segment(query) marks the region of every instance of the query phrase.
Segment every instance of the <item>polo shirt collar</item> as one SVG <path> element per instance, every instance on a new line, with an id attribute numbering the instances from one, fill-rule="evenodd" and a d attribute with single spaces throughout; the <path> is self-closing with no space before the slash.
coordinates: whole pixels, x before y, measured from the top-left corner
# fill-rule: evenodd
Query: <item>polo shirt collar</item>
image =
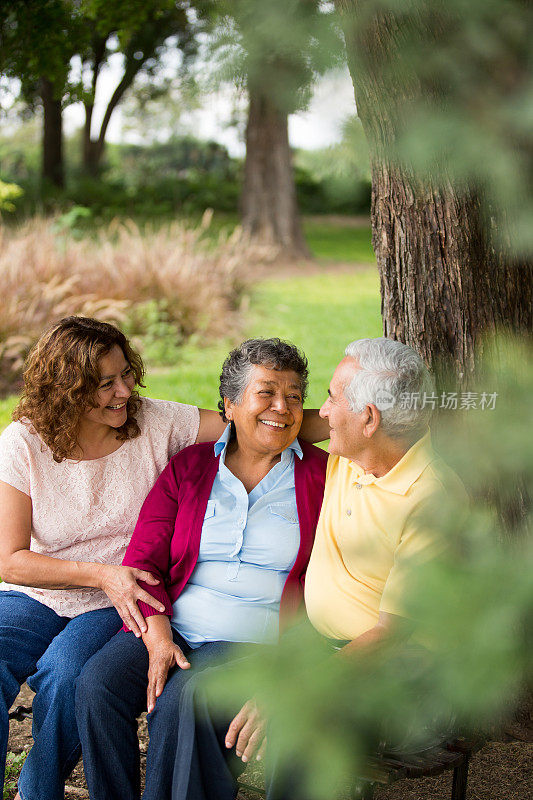
<path id="1" fill-rule="evenodd" d="M 366 473 L 355 461 L 349 461 L 354 477 L 354 482 L 364 485 L 374 484 L 385 490 L 396 494 L 405 495 L 410 488 L 420 476 L 424 470 L 436 457 L 435 453 L 432 447 L 430 431 L 414 444 L 391 470 L 383 476 L 378 478 L 370 473 Z"/>
<path id="2" fill-rule="evenodd" d="M 228 424 L 219 439 L 214 443 L 214 450 L 215 456 L 219 456 L 226 448 L 231 436 L 231 425 Z M 282 452 L 282 461 L 283 459 L 283 454 L 287 451 L 292 450 L 302 461 L 303 457 L 303 452 L 297 438 Z"/>

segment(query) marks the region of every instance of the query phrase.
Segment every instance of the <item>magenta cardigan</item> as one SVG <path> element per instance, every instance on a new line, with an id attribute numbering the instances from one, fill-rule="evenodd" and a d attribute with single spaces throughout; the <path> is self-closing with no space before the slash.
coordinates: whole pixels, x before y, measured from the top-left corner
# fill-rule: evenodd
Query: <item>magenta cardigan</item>
<path id="1" fill-rule="evenodd" d="M 219 456 L 214 455 L 214 442 L 192 445 L 175 455 L 161 474 L 145 501 L 122 564 L 148 571 L 161 582 L 155 586 L 139 581 L 139 585 L 164 605 L 164 612 L 157 611 L 142 601 L 137 603 L 144 618 L 161 612 L 172 617 L 172 604 L 178 597 L 189 580 L 197 561 L 204 518 L 213 483 L 218 470 Z M 296 501 L 300 528 L 300 545 L 295 562 L 286 580 L 280 603 L 280 629 L 296 614 L 303 599 L 304 578 L 311 551 L 323 497 L 327 457 L 325 451 L 301 441 L 303 460 L 295 455 L 294 464 Z"/>

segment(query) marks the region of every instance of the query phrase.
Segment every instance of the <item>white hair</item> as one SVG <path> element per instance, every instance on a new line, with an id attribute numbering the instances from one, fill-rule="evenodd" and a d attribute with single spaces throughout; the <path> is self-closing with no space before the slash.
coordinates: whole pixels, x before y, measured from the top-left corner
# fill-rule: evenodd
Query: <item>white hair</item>
<path id="1" fill-rule="evenodd" d="M 433 381 L 427 368 L 420 356 L 410 347 L 400 342 L 385 338 L 355 340 L 346 347 L 345 354 L 358 360 L 359 367 L 351 381 L 345 387 L 344 394 L 354 412 L 360 412 L 369 404 L 374 404 L 381 412 L 381 427 L 384 433 L 393 438 L 417 439 L 425 432 L 431 416 L 432 406 L 424 400 L 434 392 Z"/>

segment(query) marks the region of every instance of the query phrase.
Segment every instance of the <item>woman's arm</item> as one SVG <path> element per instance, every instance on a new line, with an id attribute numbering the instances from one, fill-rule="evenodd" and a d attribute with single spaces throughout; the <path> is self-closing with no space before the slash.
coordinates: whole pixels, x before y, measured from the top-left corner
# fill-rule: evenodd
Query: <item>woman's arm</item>
<path id="1" fill-rule="evenodd" d="M 147 696 L 147 709 L 149 713 L 153 710 L 157 698 L 161 695 L 166 682 L 169 670 L 176 665 L 182 669 L 190 669 L 190 664 L 179 647 L 173 641 L 169 618 L 165 616 L 152 616 L 147 619 L 147 630 L 143 635 L 143 641 L 147 648 L 149 656 L 149 662 Z"/>
<path id="2" fill-rule="evenodd" d="M 303 419 L 299 435 L 300 438 L 309 443 L 315 443 L 325 441 L 330 438 L 330 430 L 328 422 L 320 417 L 318 409 L 305 409 L 303 413 Z"/>
<path id="3" fill-rule="evenodd" d="M 140 600 L 160 610 L 162 605 L 136 583 L 138 578 L 153 586 L 160 582 L 148 572 L 128 567 L 59 559 L 30 551 L 31 535 L 32 504 L 29 496 L 0 480 L 0 507 L 3 511 L 0 526 L 0 576 L 5 581 L 16 585 L 52 589 L 65 589 L 77 587 L 91 587 L 101 589 L 106 593 L 126 624 L 139 636 L 146 624 L 136 602 Z"/>
<path id="4" fill-rule="evenodd" d="M 227 423 L 224 423 L 218 411 L 199 408 L 200 417 L 200 421 L 198 433 L 195 443 L 200 443 L 219 440 L 218 439 L 224 431 Z"/>
<path id="5" fill-rule="evenodd" d="M 336 655 L 339 657 L 357 656 L 360 652 L 370 652 L 378 649 L 382 646 L 388 644 L 401 644 L 411 637 L 415 625 L 412 621 L 397 615 L 380 611 L 377 624 L 341 648 Z"/>

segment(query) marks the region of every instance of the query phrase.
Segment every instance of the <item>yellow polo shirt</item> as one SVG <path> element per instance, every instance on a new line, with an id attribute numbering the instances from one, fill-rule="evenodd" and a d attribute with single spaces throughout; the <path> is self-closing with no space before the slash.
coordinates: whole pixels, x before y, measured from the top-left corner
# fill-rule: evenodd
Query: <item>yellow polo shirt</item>
<path id="1" fill-rule="evenodd" d="M 443 544 L 435 531 L 429 529 L 423 512 L 436 502 L 467 502 L 467 495 L 458 477 L 433 450 L 429 432 L 416 442 L 396 465 L 385 475 L 379 478 L 367 473 L 352 460 L 331 454 L 328 460 L 325 493 L 314 545 L 305 580 L 305 598 L 307 613 L 312 624 L 323 635 L 335 639 L 352 640 L 377 624 L 380 611 L 403 616 L 402 597 L 413 563 L 430 559 L 443 549 Z"/>

